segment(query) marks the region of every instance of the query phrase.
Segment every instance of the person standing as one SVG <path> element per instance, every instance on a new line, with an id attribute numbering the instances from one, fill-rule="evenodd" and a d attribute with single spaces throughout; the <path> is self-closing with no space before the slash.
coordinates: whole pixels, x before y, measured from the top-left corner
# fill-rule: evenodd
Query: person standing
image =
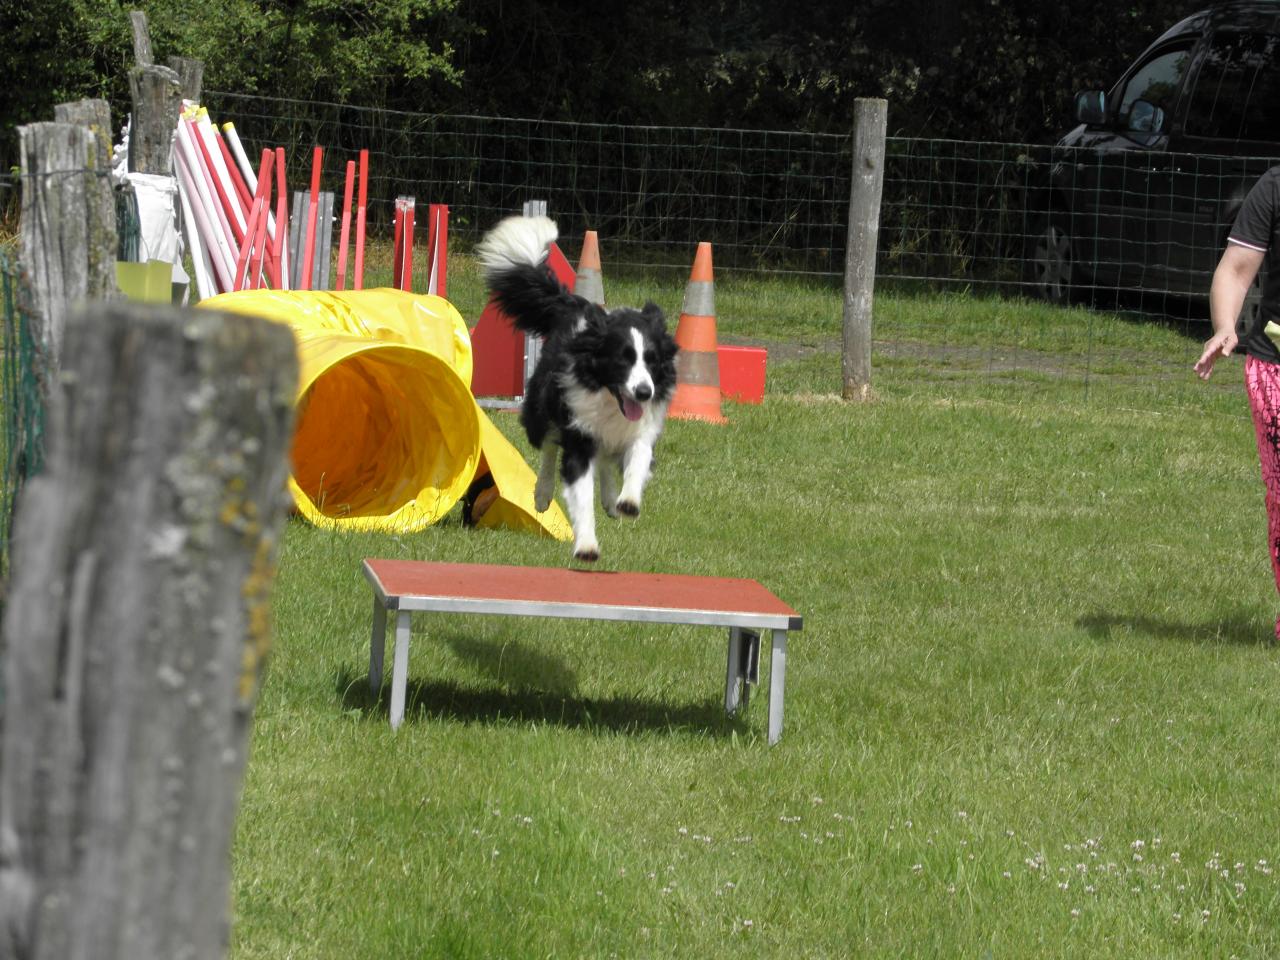
<path id="1" fill-rule="evenodd" d="M 1245 353 L 1245 382 L 1254 424 L 1265 492 L 1270 557 L 1277 588 L 1280 592 L 1280 348 L 1268 333 L 1269 326 L 1280 337 L 1280 230 L 1280 165 L 1267 171 L 1250 190 L 1230 232 L 1226 248 L 1215 271 L 1210 290 L 1210 314 L 1213 332 L 1193 370 L 1203 380 L 1209 380 L 1218 358 L 1231 356 L 1237 348 Z M 1250 320 L 1239 316 L 1249 290 L 1265 264 L 1259 308 Z M 1276 638 L 1280 642 L 1280 617 L 1276 620 Z"/>

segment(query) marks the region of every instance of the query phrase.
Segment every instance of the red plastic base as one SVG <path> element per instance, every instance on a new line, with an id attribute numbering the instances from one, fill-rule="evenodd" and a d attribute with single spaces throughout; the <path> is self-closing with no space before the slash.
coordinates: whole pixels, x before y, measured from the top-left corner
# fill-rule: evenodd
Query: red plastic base
<path id="1" fill-rule="evenodd" d="M 763 402 L 766 374 L 767 352 L 764 348 L 729 346 L 718 346 L 717 350 L 721 393 L 723 398 L 742 403 L 759 404 Z"/>

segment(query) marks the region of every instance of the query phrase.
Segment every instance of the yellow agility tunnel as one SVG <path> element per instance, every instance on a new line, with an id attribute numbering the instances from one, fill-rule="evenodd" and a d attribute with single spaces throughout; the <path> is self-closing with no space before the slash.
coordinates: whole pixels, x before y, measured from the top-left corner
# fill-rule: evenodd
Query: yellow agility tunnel
<path id="1" fill-rule="evenodd" d="M 311 522 L 322 527 L 403 533 L 420 530 L 446 516 L 479 475 L 492 474 L 491 490 L 471 516 L 479 526 L 502 526 L 571 539 L 570 525 L 556 504 L 540 514 L 533 505 L 534 474 L 522 456 L 476 404 L 470 390 L 472 359 L 470 337 L 461 315 L 446 299 L 385 288 L 352 292 L 263 290 L 226 293 L 202 301 L 200 306 L 263 317 L 291 326 L 298 348 L 300 375 L 289 487 L 298 510 Z"/>

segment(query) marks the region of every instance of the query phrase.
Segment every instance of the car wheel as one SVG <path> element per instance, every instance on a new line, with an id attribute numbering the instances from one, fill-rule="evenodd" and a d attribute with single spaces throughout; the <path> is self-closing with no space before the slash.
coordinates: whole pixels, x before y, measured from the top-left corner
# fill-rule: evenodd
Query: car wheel
<path id="1" fill-rule="evenodd" d="M 1065 304 L 1069 301 L 1073 279 L 1073 266 L 1071 238 L 1063 223 L 1063 218 L 1055 213 L 1051 213 L 1043 219 L 1033 236 L 1028 261 L 1030 276 L 1029 280 L 1033 293 L 1039 298 L 1055 304 Z"/>

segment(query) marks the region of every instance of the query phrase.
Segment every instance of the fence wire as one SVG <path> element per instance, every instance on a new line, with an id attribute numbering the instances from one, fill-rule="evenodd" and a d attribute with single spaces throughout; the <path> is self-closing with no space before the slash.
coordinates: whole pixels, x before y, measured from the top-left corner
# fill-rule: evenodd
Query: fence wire
<path id="1" fill-rule="evenodd" d="M 325 188 L 340 191 L 345 162 L 362 149 L 370 150 L 370 215 L 374 224 L 389 223 L 395 195 L 450 205 L 452 235 L 465 244 L 529 199 L 544 199 L 566 237 L 592 229 L 608 240 L 611 266 L 640 268 L 687 267 L 691 245 L 706 239 L 715 245 L 717 270 L 790 274 L 838 280 L 843 276 L 852 163 L 851 136 L 787 131 L 632 126 L 401 112 L 210 91 L 205 99 L 216 120 L 233 120 L 242 138 L 256 149 L 285 145 L 295 182 L 308 177 L 312 144 L 326 146 Z M 876 282 L 1071 300 L 1188 319 L 1204 319 L 1208 283 L 1242 195 L 1275 158 L 1184 155 L 1153 152 L 1134 142 L 1104 154 L 1087 148 L 900 138 L 887 139 Z"/>

